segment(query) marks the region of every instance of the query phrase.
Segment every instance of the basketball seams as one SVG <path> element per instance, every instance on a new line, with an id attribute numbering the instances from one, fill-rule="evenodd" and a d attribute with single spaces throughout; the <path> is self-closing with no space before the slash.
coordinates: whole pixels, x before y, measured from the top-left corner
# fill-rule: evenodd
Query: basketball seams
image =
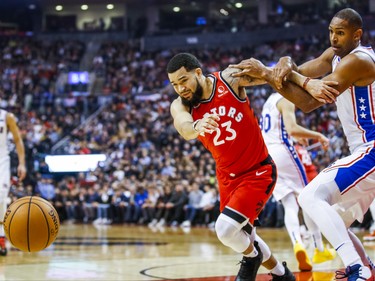
<path id="1" fill-rule="evenodd" d="M 48 235 L 47 236 L 47 242 L 45 247 L 47 247 L 50 243 L 49 244 L 50 240 L 50 227 L 47 215 L 45 213 L 44 209 L 35 202 L 32 202 L 32 204 L 35 204 L 40 210 L 43 215 L 44 219 L 45 217 L 45 223 L 46 221 Z M 40 200 L 37 200 L 40 202 L 48 206 L 49 208 L 50 206 L 50 204 L 46 204 L 46 203 Z"/>
<path id="2" fill-rule="evenodd" d="M 11 213 L 11 217 L 9 217 L 9 223 L 6 225 L 8 225 L 8 229 L 7 234 L 8 232 L 8 238 L 10 243 L 13 244 L 12 242 L 11 233 L 12 221 L 14 217 L 14 216 L 17 212 L 17 210 L 21 208 L 23 205 L 28 204 L 30 203 L 27 202 L 26 202 L 19 204 L 19 206 Z"/>
<path id="3" fill-rule="evenodd" d="M 46 200 L 36 196 L 31 196 L 33 201 L 37 201 L 45 204 L 49 206 L 49 207 L 53 207 L 53 205 Z"/>
<path id="4" fill-rule="evenodd" d="M 31 211 L 30 213 L 32 200 L 33 197 L 31 195 L 28 203 L 30 205 L 28 205 L 27 222 L 27 226 L 26 230 L 27 234 L 27 244 L 28 250 L 30 253 L 30 232 L 29 234 L 30 226 L 30 217 Z"/>

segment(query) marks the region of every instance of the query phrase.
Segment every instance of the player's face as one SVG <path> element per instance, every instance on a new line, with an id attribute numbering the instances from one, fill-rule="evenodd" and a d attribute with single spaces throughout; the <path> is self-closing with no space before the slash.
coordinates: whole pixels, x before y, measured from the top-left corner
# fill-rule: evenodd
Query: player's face
<path id="1" fill-rule="evenodd" d="M 169 73 L 168 76 L 170 81 L 176 92 L 181 98 L 183 104 L 190 107 L 198 105 L 203 95 L 203 88 L 199 82 L 196 71 L 194 70 L 189 72 L 185 71 L 187 70 L 183 67 L 173 73 Z"/>
<path id="2" fill-rule="evenodd" d="M 347 21 L 336 17 L 334 17 L 331 22 L 329 28 L 330 36 L 330 40 L 331 46 L 335 54 L 336 55 L 342 58 L 351 52 L 355 48 L 357 47 L 358 40 L 356 30 L 350 26 Z"/>

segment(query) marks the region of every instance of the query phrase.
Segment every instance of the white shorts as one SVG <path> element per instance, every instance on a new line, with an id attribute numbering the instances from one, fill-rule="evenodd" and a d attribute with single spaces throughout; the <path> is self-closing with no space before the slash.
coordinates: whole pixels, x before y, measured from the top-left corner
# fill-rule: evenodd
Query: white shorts
<path id="1" fill-rule="evenodd" d="M 1 170 L 0 177 L 0 190 L 1 194 L 8 194 L 10 189 L 10 176 L 11 178 L 10 171 L 10 157 L 5 157 L 7 158 L 0 159 L 0 172 Z"/>
<path id="2" fill-rule="evenodd" d="M 323 184 L 337 187 L 339 196 L 333 196 L 331 204 L 335 206 L 336 209 L 343 218 L 347 226 L 355 220 L 362 221 L 364 216 L 375 197 L 375 148 L 366 148 L 364 147 L 351 155 L 342 159 L 338 160 L 322 171 L 308 186 L 309 189 L 313 189 Z"/>
<path id="3" fill-rule="evenodd" d="M 278 175 L 275 188 L 273 192 L 275 199 L 279 201 L 283 198 L 290 193 L 295 193 L 298 197 L 298 195 L 302 190 L 307 183 L 307 179 L 303 164 L 299 158 L 297 153 L 293 146 L 288 146 L 284 144 L 273 144 L 267 146 L 270 154 L 276 165 L 277 169 Z"/>

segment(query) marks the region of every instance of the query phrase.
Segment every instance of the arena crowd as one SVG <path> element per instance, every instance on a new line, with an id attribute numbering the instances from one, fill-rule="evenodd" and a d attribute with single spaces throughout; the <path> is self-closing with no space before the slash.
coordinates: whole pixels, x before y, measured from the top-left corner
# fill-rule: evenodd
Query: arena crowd
<path id="1" fill-rule="evenodd" d="M 29 37 L 3 39 L 0 48 L 0 87 L 1 107 L 15 114 L 25 142 L 28 173 L 27 179 L 20 184 L 14 176 L 10 201 L 26 195 L 39 195 L 53 203 L 58 211 L 62 222 L 106 224 L 116 223 L 133 224 L 147 224 L 151 226 L 212 226 L 218 214 L 219 201 L 215 176 L 215 163 L 198 141 L 186 142 L 180 138 L 173 126 L 168 106 L 175 95 L 168 81 L 165 69 L 167 61 L 180 50 L 165 50 L 150 52 L 140 51 L 139 45 L 126 42 L 104 42 L 95 56 L 89 71 L 95 79 L 88 96 L 74 96 L 61 78 L 65 73 L 78 70 L 86 49 L 85 43 L 74 41 L 43 42 Z M 197 56 L 203 64 L 205 72 L 217 71 L 249 57 L 256 57 L 268 65 L 274 65 L 281 56 L 290 55 L 299 63 L 317 55 L 328 44 L 327 39 L 306 35 L 306 37 L 287 42 L 273 42 L 254 47 L 227 49 L 186 50 Z M 325 134 L 332 141 L 329 150 L 325 152 L 316 147 L 309 150 L 315 166 L 320 170 L 336 159 L 341 158 L 349 153 L 334 106 L 329 104 L 307 115 L 297 110 L 298 124 Z M 94 170 L 84 173 L 57 175 L 49 172 L 44 156 L 52 153 L 67 154 L 83 154 L 104 153 L 108 158 Z M 282 209 L 279 203 L 271 199 L 261 216 L 265 226 L 278 227 L 283 225 Z M 259 115 L 265 100 L 273 90 L 267 85 L 247 89 L 253 110 Z M 366 33 L 363 39 L 374 46 L 374 37 Z M 17 157 L 12 152 L 13 168 Z M 86 119 L 95 112 L 99 112 L 94 118 Z"/>

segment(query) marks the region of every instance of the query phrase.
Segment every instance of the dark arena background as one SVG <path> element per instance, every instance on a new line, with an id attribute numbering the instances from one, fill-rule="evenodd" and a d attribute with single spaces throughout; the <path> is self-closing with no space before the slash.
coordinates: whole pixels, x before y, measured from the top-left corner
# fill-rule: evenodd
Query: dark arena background
<path id="1" fill-rule="evenodd" d="M 166 66 L 170 58 L 178 52 L 191 52 L 199 58 L 206 73 L 217 71 L 252 56 L 269 66 L 275 65 L 280 57 L 289 55 L 299 64 L 317 56 L 329 45 L 328 25 L 334 13 L 345 7 L 355 8 L 364 19 L 363 45 L 375 45 L 375 1 L 323 0 L 198 0 L 0 0 L 0 107 L 15 114 L 26 150 L 27 177 L 22 182 L 17 179 L 17 154 L 13 141 L 9 139 L 12 178 L 8 204 L 24 196 L 40 196 L 50 201 L 59 213 L 61 225 L 57 240 L 43 251 L 32 253 L 22 252 L 6 242 L 8 254 L 0 257 L 0 280 L 125 280 L 232 281 L 238 272 L 242 256 L 222 245 L 215 234 L 215 221 L 219 213 L 219 202 L 214 160 L 198 141 L 185 141 L 175 130 L 169 108 L 176 95 L 168 79 Z M 298 281 L 317 281 L 334 280 L 336 270 L 344 270 L 339 256 L 328 262 L 313 264 L 312 272 L 300 272 L 290 239 L 284 225 L 284 209 L 272 196 L 259 216 L 261 225 L 256 232 L 268 243 L 277 259 L 286 262 Z M 326 152 L 312 140 L 306 148 L 318 172 L 334 161 L 350 153 L 333 103 L 327 104 L 308 114 L 296 109 L 297 124 L 323 133 L 332 141 Z M 375 236 L 371 236 L 372 215 L 368 210 L 362 222 L 355 222 L 351 228 L 361 238 L 370 257 L 375 259 Z M 255 114 L 260 115 L 263 104 L 272 90 L 268 85 L 247 88 L 247 93 Z M 187 220 L 187 196 L 195 187 L 205 193 L 193 221 Z M 169 196 L 182 201 L 180 212 L 157 204 Z M 312 257 L 314 248 L 310 233 L 302 225 L 301 229 L 308 254 Z M 257 281 L 273 279 L 262 266 L 257 277 Z"/>

